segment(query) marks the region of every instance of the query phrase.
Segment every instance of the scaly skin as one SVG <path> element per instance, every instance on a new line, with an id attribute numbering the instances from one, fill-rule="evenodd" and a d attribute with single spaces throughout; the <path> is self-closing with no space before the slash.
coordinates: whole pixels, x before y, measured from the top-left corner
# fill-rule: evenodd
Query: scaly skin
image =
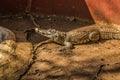
<path id="1" fill-rule="evenodd" d="M 16 40 L 15 35 L 12 31 L 8 29 L 1 26 L 0 27 L 0 42 L 1 42 L 5 40 L 14 40 L 15 41 Z"/>
<path id="2" fill-rule="evenodd" d="M 97 25 L 98 24 L 94 25 L 87 26 L 73 30 L 68 32 L 64 32 L 53 29 L 43 30 L 45 29 L 35 28 L 35 32 L 36 32 L 51 39 L 55 42 L 66 46 L 63 48 L 62 47 L 62 51 L 64 49 L 72 48 L 72 45 L 75 44 L 82 44 L 87 43 L 91 41 L 91 42 L 95 42 L 99 40 L 106 39 L 120 39 L 120 33 L 119 29 L 112 26 L 109 26 Z"/>

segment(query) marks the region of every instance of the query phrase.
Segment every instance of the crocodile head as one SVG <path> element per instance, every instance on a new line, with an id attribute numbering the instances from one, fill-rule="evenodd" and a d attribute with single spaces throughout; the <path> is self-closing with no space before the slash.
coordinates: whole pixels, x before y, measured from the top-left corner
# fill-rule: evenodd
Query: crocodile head
<path id="1" fill-rule="evenodd" d="M 56 39 L 58 39 L 61 35 L 61 33 L 57 30 L 53 29 L 49 29 L 45 30 L 46 29 L 35 28 L 35 32 L 36 32 L 42 35 L 55 40 Z"/>

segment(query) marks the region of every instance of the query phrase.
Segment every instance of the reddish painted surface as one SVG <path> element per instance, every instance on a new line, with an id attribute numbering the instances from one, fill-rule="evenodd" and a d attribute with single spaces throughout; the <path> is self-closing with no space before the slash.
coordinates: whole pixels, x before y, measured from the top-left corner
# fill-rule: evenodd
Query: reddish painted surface
<path id="1" fill-rule="evenodd" d="M 85 0 L 87 5 L 88 5 L 88 7 L 93 18 L 96 22 L 99 21 L 103 21 L 107 22 L 112 23 L 120 24 L 120 19 L 119 21 L 120 17 L 120 0 Z"/>
<path id="2" fill-rule="evenodd" d="M 35 12 L 46 14 L 53 14 L 60 15 L 75 16 L 86 19 L 94 19 L 94 21 L 102 21 L 115 23 L 120 24 L 120 4 L 119 6 L 120 0 L 33 0 L 32 5 L 32 10 L 30 11 Z M 25 12 L 25 9 L 27 5 L 25 4 L 27 4 L 27 0 L 1 0 L 0 3 L 0 13 L 14 13 Z"/>

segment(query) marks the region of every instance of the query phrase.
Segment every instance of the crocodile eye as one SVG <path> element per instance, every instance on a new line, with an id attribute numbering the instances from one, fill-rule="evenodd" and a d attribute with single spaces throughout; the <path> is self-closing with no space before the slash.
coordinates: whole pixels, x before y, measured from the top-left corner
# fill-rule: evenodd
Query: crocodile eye
<path id="1" fill-rule="evenodd" d="M 57 38 L 59 36 L 55 35 L 54 38 Z"/>

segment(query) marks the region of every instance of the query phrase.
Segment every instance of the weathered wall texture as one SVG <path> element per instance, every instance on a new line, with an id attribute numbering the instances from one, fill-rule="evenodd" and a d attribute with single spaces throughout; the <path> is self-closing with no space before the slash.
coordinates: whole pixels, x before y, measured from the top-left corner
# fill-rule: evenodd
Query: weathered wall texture
<path id="1" fill-rule="evenodd" d="M 32 11 L 36 11 L 35 12 L 39 11 L 43 13 L 53 14 L 64 15 L 73 16 L 77 16 L 83 18 L 87 18 L 91 19 L 92 18 L 90 14 L 87 6 L 85 2 L 85 0 L 43 0 L 45 1 L 41 0 L 37 0 L 33 1 Z"/>
<path id="2" fill-rule="evenodd" d="M 120 5 L 119 7 L 120 0 L 32 0 L 31 9 L 32 12 L 35 12 L 45 14 L 52 14 L 70 16 L 75 16 L 85 19 L 93 19 L 96 21 L 94 22 L 100 21 L 111 22 L 115 23 L 120 24 L 119 17 L 120 19 Z M 16 13 L 25 12 L 26 6 L 27 8 L 27 2 L 29 1 L 25 0 L 4 0 L 0 1 L 0 13 Z"/>
<path id="3" fill-rule="evenodd" d="M 91 14 L 95 21 L 101 21 L 110 22 L 118 24 L 120 24 L 120 19 L 119 21 L 120 17 L 120 7 L 119 3 L 120 5 L 120 0 L 85 0 L 87 5 L 88 5 L 89 10 Z"/>

